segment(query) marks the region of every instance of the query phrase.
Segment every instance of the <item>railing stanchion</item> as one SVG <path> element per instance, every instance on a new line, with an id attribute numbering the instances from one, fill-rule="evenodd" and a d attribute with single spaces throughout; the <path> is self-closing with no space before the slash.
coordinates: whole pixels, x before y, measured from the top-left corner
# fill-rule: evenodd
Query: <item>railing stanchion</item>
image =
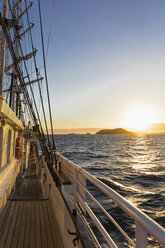
<path id="1" fill-rule="evenodd" d="M 73 199 L 74 206 L 73 207 L 73 214 L 76 214 L 76 204 L 78 200 L 77 197 L 76 193 L 78 188 L 78 182 L 77 184 L 78 177 L 78 173 L 76 169 L 74 167 L 74 179 L 73 177 L 74 182 L 74 186 Z"/>
<path id="2" fill-rule="evenodd" d="M 136 240 L 136 248 L 147 248 L 148 243 L 148 239 L 147 236 L 148 236 L 146 231 L 136 220 L 135 224 L 136 222 L 136 234 L 135 232 Z"/>

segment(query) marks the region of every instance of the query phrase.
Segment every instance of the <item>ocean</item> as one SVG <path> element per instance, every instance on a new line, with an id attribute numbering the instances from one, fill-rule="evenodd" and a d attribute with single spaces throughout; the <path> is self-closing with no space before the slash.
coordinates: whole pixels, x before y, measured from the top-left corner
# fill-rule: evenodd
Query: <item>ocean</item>
<path id="1" fill-rule="evenodd" d="M 143 211 L 161 225 L 165 228 L 165 135 L 77 135 L 71 134 L 69 135 L 55 135 L 57 151 L 86 170 L 123 196 L 132 203 Z M 91 192 L 103 205 L 106 209 L 129 235 L 130 237 L 134 239 L 134 231 L 135 225 L 133 221 L 129 219 L 123 211 L 92 186 L 88 185 Z M 110 232 L 112 237 L 119 247 L 131 247 L 120 234 L 112 224 L 97 207 L 93 206 L 93 210 L 97 216 L 101 219 L 105 228 Z M 161 247 L 149 237 L 150 247 Z M 100 235 L 99 239 L 102 243 L 102 247 L 107 247 Z M 91 223 L 91 227 L 98 237 L 97 230 Z"/>

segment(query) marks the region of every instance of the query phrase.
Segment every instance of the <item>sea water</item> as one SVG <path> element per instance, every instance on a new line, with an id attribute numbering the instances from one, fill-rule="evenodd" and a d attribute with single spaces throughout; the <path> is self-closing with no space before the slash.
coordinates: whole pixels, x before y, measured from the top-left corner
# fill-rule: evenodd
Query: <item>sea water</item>
<path id="1" fill-rule="evenodd" d="M 165 135 L 76 135 L 55 135 L 57 151 L 98 178 L 143 211 L 161 225 L 165 227 Z M 91 185 L 88 186 L 91 192 L 103 205 L 107 211 L 108 211 L 127 233 L 130 236 L 134 239 L 134 232 L 135 224 L 123 211 Z M 93 206 L 93 211 L 102 221 L 105 228 L 111 233 L 112 237 L 120 247 L 129 247 L 127 243 L 109 220 L 101 212 L 98 207 Z M 150 243 L 150 247 L 159 247 L 159 245 L 155 243 L 149 237 Z M 91 224 L 93 230 L 103 243 L 102 239 L 97 232 L 96 228 Z M 107 246 L 102 243 L 103 248 Z"/>

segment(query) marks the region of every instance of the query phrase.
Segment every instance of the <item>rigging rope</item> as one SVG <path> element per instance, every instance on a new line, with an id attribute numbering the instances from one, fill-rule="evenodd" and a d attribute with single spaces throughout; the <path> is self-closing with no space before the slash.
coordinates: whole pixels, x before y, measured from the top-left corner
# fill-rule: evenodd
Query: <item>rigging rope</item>
<path id="1" fill-rule="evenodd" d="M 53 22 L 53 18 L 55 6 L 55 0 L 54 0 L 53 4 L 52 13 L 50 26 L 49 31 L 48 40 L 46 54 L 46 61 L 47 59 L 49 46 L 50 40 L 51 31 Z"/>
<path id="2" fill-rule="evenodd" d="M 43 35 L 42 20 L 41 11 L 40 0 L 38 0 L 39 15 L 40 19 L 40 25 L 41 37 L 42 45 L 43 57 L 44 67 L 45 75 L 46 85 L 47 93 L 48 103 L 49 111 L 50 121 L 51 127 L 52 137 L 52 141 L 53 149 L 55 149 L 55 145 L 53 131 L 52 115 L 51 113 L 50 98 L 49 94 L 48 81 L 47 75 L 46 62 L 45 55 L 44 42 Z"/>
<path id="3" fill-rule="evenodd" d="M 21 69 L 18 59 L 18 55 L 15 50 L 11 37 L 11 35 L 5 20 L 3 18 L 1 14 L 0 12 L 0 20 L 2 24 L 2 26 L 3 32 L 5 36 L 6 42 L 8 46 L 15 70 L 16 73 L 20 83 L 24 97 L 25 101 L 26 99 L 28 104 L 30 114 L 34 123 L 35 124 L 37 129 L 36 129 L 38 137 L 39 138 L 42 149 L 46 154 L 49 161 L 51 161 L 51 157 L 50 156 L 44 139 L 43 138 L 43 131 L 41 123 L 40 118 L 36 104 L 33 91 L 30 84 L 30 88 L 32 93 L 33 100 L 36 110 L 38 118 L 40 125 L 40 130 L 38 124 L 31 100 L 29 96 L 29 93 L 25 84 L 25 78 L 23 75 L 23 67 L 21 71 Z M 30 82 L 30 78 L 28 73 L 27 66 L 25 61 L 23 61 L 24 67 L 26 74 L 26 76 Z M 22 47 L 19 39 L 18 39 L 18 43 L 22 57 L 23 57 L 24 54 L 23 53 Z M 15 19 L 15 15 L 12 12 L 11 3 L 10 5 L 10 0 L 9 1 L 9 5 L 11 14 L 13 18 L 14 19 Z M 18 38 L 19 35 L 18 31 L 17 26 L 14 25 L 15 32 Z M 17 82 L 16 85 L 17 86 L 18 86 Z"/>
<path id="4" fill-rule="evenodd" d="M 45 125 L 46 130 L 47 134 L 48 142 L 50 142 L 49 139 L 48 130 L 46 118 L 45 109 L 44 107 L 42 95 L 41 88 L 39 81 L 40 80 L 38 80 L 38 84 L 40 96 L 41 102 L 43 113 Z M 33 57 L 34 61 L 35 70 L 37 78 L 38 79 L 39 79 L 39 75 L 37 67 L 36 59 L 35 56 Z M 31 42 L 32 50 L 34 50 L 34 44 L 33 42 L 31 30 L 30 31 L 30 38 Z M 28 23 L 29 27 L 30 25 L 30 24 L 28 12 L 26 12 Z M 25 0 L 25 6 L 27 9 L 27 1 Z"/>
<path id="5" fill-rule="evenodd" d="M 10 52 L 14 65 L 18 78 L 20 82 L 20 85 L 23 90 L 24 98 L 27 100 L 31 115 L 32 115 L 33 121 L 35 125 L 38 125 L 34 110 L 33 109 L 31 101 L 29 97 L 29 94 L 27 88 L 26 88 L 23 75 L 18 64 L 17 57 L 15 53 L 15 51 L 13 47 L 13 43 L 11 42 L 10 33 L 7 32 L 7 28 L 6 25 L 2 19 L 3 27 L 3 31 L 4 31 Z M 36 110 L 39 122 L 40 123 L 41 133 L 43 133 L 43 131 L 41 123 L 36 104 L 33 91 L 31 87 L 30 86 L 32 94 L 34 103 Z M 11 3 L 10 5 L 10 0 L 9 1 L 9 6 L 11 14 L 13 18 L 14 19 L 15 19 L 15 15 L 12 12 Z M 19 39 L 18 42 L 22 56 L 23 56 L 23 53 L 21 45 Z M 28 77 L 28 73 L 25 61 L 24 60 L 24 65 L 27 75 L 27 76 L 29 79 L 30 82 L 30 78 Z M 14 26 L 17 36 L 19 35 L 16 27 Z M 39 132 L 40 132 L 39 128 L 38 131 Z"/>
<path id="6" fill-rule="evenodd" d="M 30 88 L 32 95 L 33 100 L 36 111 L 40 126 L 42 133 L 43 131 L 42 126 L 40 118 L 37 107 L 35 99 L 33 90 L 31 85 L 30 83 Z M 27 89 L 25 88 L 27 87 L 22 87 L 25 89 L 28 103 L 29 103 L 29 107 L 31 108 L 32 113 L 35 123 L 36 124 L 37 124 L 37 120 L 34 113 L 33 114 L 32 103 L 31 105 Z M 30 78 L 28 72 L 27 66 L 25 60 L 23 60 L 23 62 L 27 76 L 29 81 L 30 81 Z M 9 6 L 11 14 L 14 20 L 15 18 L 15 16 L 13 12 L 12 13 L 11 3 L 10 5 L 10 0 L 9 1 Z M 23 52 L 21 44 L 19 39 L 18 38 L 18 42 L 20 49 L 22 57 L 23 57 Z M 15 29 L 17 36 L 19 36 L 18 31 L 16 28 Z M 24 81 L 23 77 L 22 79 L 20 82 L 21 84 L 21 81 L 25 82 Z M 21 77 L 21 74 L 20 75 Z"/>

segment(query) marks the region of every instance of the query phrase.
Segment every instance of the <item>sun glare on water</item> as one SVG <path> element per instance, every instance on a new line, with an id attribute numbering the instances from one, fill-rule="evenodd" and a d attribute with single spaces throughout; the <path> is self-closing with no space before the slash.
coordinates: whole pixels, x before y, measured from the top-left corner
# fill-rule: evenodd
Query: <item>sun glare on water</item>
<path id="1" fill-rule="evenodd" d="M 140 107 L 133 107 L 126 112 L 125 115 L 124 120 L 125 118 L 124 125 L 125 127 L 137 131 L 143 131 L 147 130 L 147 129 L 152 123 L 156 122 L 156 118 L 155 114 L 153 110 L 147 107 L 143 106 L 138 106 Z"/>

